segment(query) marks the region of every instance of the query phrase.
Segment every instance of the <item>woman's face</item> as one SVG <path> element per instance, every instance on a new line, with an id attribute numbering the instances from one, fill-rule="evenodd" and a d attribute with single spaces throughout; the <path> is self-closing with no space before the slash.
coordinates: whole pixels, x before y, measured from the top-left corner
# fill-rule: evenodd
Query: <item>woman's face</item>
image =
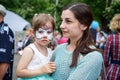
<path id="1" fill-rule="evenodd" d="M 82 36 L 84 31 L 87 27 L 81 24 L 75 17 L 73 13 L 69 10 L 64 10 L 62 13 L 61 17 L 62 21 L 61 26 L 60 24 L 61 31 L 62 29 L 63 36 L 71 39 L 71 38 L 74 39 L 78 39 Z"/>
<path id="2" fill-rule="evenodd" d="M 26 31 L 26 36 L 29 36 L 33 33 L 29 30 Z"/>
<path id="3" fill-rule="evenodd" d="M 45 45 L 49 44 L 53 37 L 53 31 L 52 24 L 49 22 L 47 22 L 46 25 L 40 27 L 35 33 L 36 41 L 41 44 Z"/>

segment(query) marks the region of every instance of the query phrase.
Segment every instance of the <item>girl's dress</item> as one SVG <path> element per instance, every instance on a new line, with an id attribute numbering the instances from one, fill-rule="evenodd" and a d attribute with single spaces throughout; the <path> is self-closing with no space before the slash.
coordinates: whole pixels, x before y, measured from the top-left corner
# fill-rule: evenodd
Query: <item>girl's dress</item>
<path id="1" fill-rule="evenodd" d="M 34 70 L 35 70 L 41 67 L 50 61 L 51 57 L 52 57 L 52 53 L 51 49 L 47 48 L 48 55 L 46 56 L 45 56 L 40 52 L 39 51 L 34 44 L 31 44 L 27 47 L 29 47 L 34 51 L 34 55 L 33 58 L 29 64 L 27 68 L 27 69 Z M 50 74 L 42 74 L 44 75 L 39 75 L 34 77 L 24 78 L 19 78 L 16 80 L 54 80 L 48 75 Z"/>

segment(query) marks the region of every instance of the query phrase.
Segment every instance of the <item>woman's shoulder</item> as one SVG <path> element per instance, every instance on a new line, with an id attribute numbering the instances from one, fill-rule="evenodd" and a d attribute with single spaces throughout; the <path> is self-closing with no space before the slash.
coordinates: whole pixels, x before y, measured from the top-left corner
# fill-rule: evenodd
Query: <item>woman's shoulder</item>
<path id="1" fill-rule="evenodd" d="M 97 51 L 94 51 L 90 52 L 84 57 L 89 58 L 93 60 L 98 60 L 103 61 L 103 57 L 101 52 Z"/>
<path id="2" fill-rule="evenodd" d="M 97 55 L 102 56 L 102 53 L 98 51 L 92 51 L 91 53 L 90 51 L 88 55 Z"/>
<path id="3" fill-rule="evenodd" d="M 67 43 L 65 43 L 57 45 L 58 46 L 54 49 L 58 49 L 66 47 Z"/>

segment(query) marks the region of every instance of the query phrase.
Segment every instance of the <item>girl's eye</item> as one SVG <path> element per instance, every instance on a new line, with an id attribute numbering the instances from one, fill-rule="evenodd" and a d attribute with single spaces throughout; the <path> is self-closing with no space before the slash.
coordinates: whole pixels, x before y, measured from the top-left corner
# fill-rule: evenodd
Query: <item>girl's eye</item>
<path id="1" fill-rule="evenodd" d="M 42 34 L 44 32 L 42 31 L 37 31 Z"/>
<path id="2" fill-rule="evenodd" d="M 47 31 L 48 34 L 52 33 L 52 31 Z"/>

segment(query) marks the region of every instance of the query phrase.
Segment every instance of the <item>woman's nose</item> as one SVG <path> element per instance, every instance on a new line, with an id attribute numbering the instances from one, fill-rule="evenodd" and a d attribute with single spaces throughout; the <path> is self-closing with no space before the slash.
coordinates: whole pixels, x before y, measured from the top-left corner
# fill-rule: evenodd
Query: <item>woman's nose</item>
<path id="1" fill-rule="evenodd" d="M 60 25 L 60 28 L 65 28 L 65 23 L 63 21 Z"/>

